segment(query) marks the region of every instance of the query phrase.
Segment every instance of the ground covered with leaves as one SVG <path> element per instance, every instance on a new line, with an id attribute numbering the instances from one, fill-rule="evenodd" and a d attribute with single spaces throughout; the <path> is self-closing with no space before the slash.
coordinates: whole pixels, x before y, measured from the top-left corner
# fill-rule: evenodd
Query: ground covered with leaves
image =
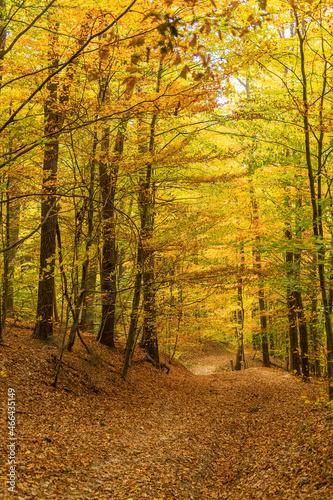
<path id="1" fill-rule="evenodd" d="M 195 375 L 178 362 L 170 365 L 170 372 L 158 371 L 144 360 L 143 353 L 137 352 L 128 382 L 119 376 L 122 354 L 121 349 L 112 352 L 96 343 L 91 335 L 83 336 L 92 354 L 87 353 L 78 342 L 73 352 L 65 354 L 63 368 L 56 388 L 52 387 L 58 351 L 57 345 L 43 344 L 31 339 L 31 331 L 11 327 L 0 347 L 1 397 L 1 435 L 7 436 L 6 407 L 8 386 L 16 389 L 17 477 L 16 493 L 8 493 L 6 483 L 8 470 L 6 438 L 1 444 L 1 498 L 57 500 L 78 499 L 132 500 L 289 499 L 333 500 L 333 414 L 325 404 L 322 389 L 326 389 L 325 383 L 313 382 L 307 384 L 281 370 L 256 367 L 239 372 L 221 372 L 208 375 Z"/>

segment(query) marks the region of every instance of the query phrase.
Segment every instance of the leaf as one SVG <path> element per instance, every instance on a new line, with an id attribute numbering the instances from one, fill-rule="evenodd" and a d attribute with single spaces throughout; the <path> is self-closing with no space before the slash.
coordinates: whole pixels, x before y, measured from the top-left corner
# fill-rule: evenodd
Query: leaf
<path id="1" fill-rule="evenodd" d="M 179 78 L 182 78 L 186 80 L 187 76 L 187 75 L 190 71 L 189 67 L 186 65 L 185 65 L 182 70 L 179 76 L 181 77 Z"/>
<path id="2" fill-rule="evenodd" d="M 109 56 L 110 51 L 110 47 L 106 45 L 102 45 L 99 49 L 99 55 L 101 60 L 107 60 Z"/>
<path id="3" fill-rule="evenodd" d="M 200 81 L 204 76 L 204 74 L 202 73 L 194 73 L 193 75 L 194 81 Z"/>
<path id="4" fill-rule="evenodd" d="M 175 65 L 179 65 L 180 64 L 182 60 L 180 55 L 177 51 L 176 55 L 176 59 L 175 57 L 174 63 Z"/>
<path id="5" fill-rule="evenodd" d="M 132 64 L 136 64 L 140 61 L 141 57 L 141 55 L 139 54 L 134 54 L 132 55 L 131 56 L 131 62 Z"/>
<path id="6" fill-rule="evenodd" d="M 137 77 L 133 76 L 130 76 L 123 79 L 122 84 L 127 84 L 126 91 L 127 92 L 129 92 L 133 90 L 135 85 L 137 81 Z"/>
<path id="7" fill-rule="evenodd" d="M 155 21 L 161 21 L 163 18 L 162 14 L 157 11 L 152 11 L 150 12 L 144 16 L 143 21 L 147 19 L 148 18 L 153 17 Z"/>
<path id="8" fill-rule="evenodd" d="M 140 68 L 133 66 L 128 66 L 126 69 L 127 72 L 130 73 L 141 73 L 142 70 Z"/>
<path id="9" fill-rule="evenodd" d="M 133 39 L 129 41 L 128 47 L 139 47 L 143 45 L 144 45 L 145 41 L 145 37 L 143 36 L 135 36 L 137 37 L 133 37 Z"/>
<path id="10" fill-rule="evenodd" d="M 197 36 L 195 33 L 192 39 L 189 43 L 189 46 L 193 48 L 196 46 L 197 42 Z"/>

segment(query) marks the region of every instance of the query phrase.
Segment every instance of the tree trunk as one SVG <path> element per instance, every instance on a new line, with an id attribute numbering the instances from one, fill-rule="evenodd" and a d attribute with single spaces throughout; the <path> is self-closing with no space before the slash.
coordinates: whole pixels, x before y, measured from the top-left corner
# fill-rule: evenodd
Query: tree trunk
<path id="1" fill-rule="evenodd" d="M 57 176 L 58 158 L 59 146 L 57 137 L 45 145 L 44 153 L 43 172 L 43 194 L 41 208 L 42 222 L 47 217 L 46 221 L 41 228 L 40 267 L 37 307 L 37 318 L 33 336 L 41 340 L 45 340 L 52 336 L 53 332 L 53 313 L 54 289 L 54 275 L 56 243 L 56 214 L 57 216 L 56 203 L 57 195 L 56 190 Z M 45 133 L 48 134 L 55 126 L 57 119 L 56 113 L 52 109 L 52 98 L 45 106 L 46 126 Z M 57 84 L 51 84 L 55 92 Z"/>
<path id="2" fill-rule="evenodd" d="M 55 132 L 59 127 L 58 100 L 58 77 L 54 77 L 47 85 L 48 96 L 45 102 L 44 109 L 45 124 L 44 133 L 46 137 L 51 137 L 44 147 L 43 172 L 41 210 L 41 218 L 44 223 L 41 228 L 40 253 L 39 280 L 37 306 L 37 316 L 33 336 L 41 340 L 45 340 L 52 336 L 53 332 L 53 326 L 54 282 L 55 257 L 56 245 L 56 229 L 57 209 L 56 205 L 57 197 L 57 177 L 59 146 L 59 140 Z M 49 56 L 51 71 L 55 70 L 58 66 L 58 61 L 55 55 L 55 47 L 57 39 L 57 33 L 51 35 L 49 52 Z"/>
<path id="3" fill-rule="evenodd" d="M 265 304 L 265 300 L 264 289 L 260 287 L 259 292 L 259 302 L 260 320 L 261 332 L 262 344 L 263 366 L 266 367 L 270 367 L 269 347 L 267 331 L 267 321 Z"/>
<path id="4" fill-rule="evenodd" d="M 294 261 L 296 265 L 295 273 L 297 278 L 296 288 L 294 291 L 295 302 L 297 314 L 299 333 L 300 338 L 301 358 L 301 363 L 303 379 L 305 381 L 309 380 L 309 362 L 308 343 L 308 339 L 307 326 L 305 318 L 302 297 L 300 287 L 299 279 L 300 275 L 300 267 L 301 259 L 300 254 L 294 254 Z"/>
<path id="5" fill-rule="evenodd" d="M 320 351 L 320 342 L 318 330 L 317 302 L 317 298 L 312 298 L 311 305 L 311 321 L 309 325 L 310 327 L 310 336 L 312 344 L 312 351 L 313 360 L 314 372 L 317 377 L 321 377 L 321 373 L 320 358 L 319 359 Z"/>
<path id="6" fill-rule="evenodd" d="M 14 308 L 14 285 L 13 280 L 15 268 L 15 258 L 17 251 L 17 246 L 4 253 L 4 269 L 3 286 L 4 290 L 3 309 L 3 321 L 5 321 L 6 317 L 11 316 Z M 13 179 L 8 175 L 7 184 L 6 218 L 5 228 L 6 236 L 6 246 L 9 247 L 18 240 L 19 234 L 20 202 L 15 200 L 11 201 L 10 198 L 13 193 Z"/>
<path id="7" fill-rule="evenodd" d="M 298 336 L 297 325 L 296 302 L 295 296 L 293 292 L 294 284 L 294 271 L 293 267 L 294 263 L 294 254 L 291 250 L 286 252 L 287 295 L 287 302 L 289 326 L 290 357 L 290 370 L 300 376 L 300 366 L 299 351 Z M 288 226 L 285 230 L 285 236 L 287 240 L 292 241 L 292 233 Z"/>
<path id="8" fill-rule="evenodd" d="M 99 163 L 99 175 L 103 206 L 102 210 L 103 228 L 103 241 L 102 252 L 101 275 L 102 311 L 102 316 L 98 339 L 101 343 L 112 348 L 115 347 L 114 338 L 117 286 L 116 268 L 117 264 L 116 237 L 115 199 L 119 162 L 119 158 L 123 151 L 127 123 L 127 119 L 123 119 L 120 124 L 118 130 L 114 149 L 115 157 L 109 163 L 109 127 L 103 131 L 103 136 L 101 145 L 102 153 Z"/>
<path id="9" fill-rule="evenodd" d="M 94 293 L 96 288 L 97 276 L 97 267 L 96 262 L 89 257 L 89 251 L 90 247 L 94 241 L 94 213 L 95 177 L 96 155 L 97 146 L 98 142 L 97 131 L 95 131 L 92 150 L 92 158 L 89 165 L 90 169 L 89 192 L 87 230 L 87 238 L 86 251 L 87 257 L 82 266 L 82 273 L 81 292 L 84 291 L 82 302 L 82 307 L 80 327 L 84 330 L 94 334 Z"/>
<path id="10" fill-rule="evenodd" d="M 152 241 L 154 229 L 155 191 L 155 184 L 153 178 L 153 165 L 148 163 L 146 173 L 146 179 L 141 183 L 141 187 L 139 195 L 139 201 L 141 217 L 141 225 L 143 244 L 143 263 L 144 267 L 143 274 L 143 304 L 144 312 L 143 333 L 140 345 L 159 367 L 159 357 L 157 333 L 156 320 L 156 301 L 155 278 L 155 265 L 154 250 Z M 153 154 L 155 143 L 155 130 L 157 118 L 157 114 L 154 114 L 151 121 L 150 128 L 150 133 L 148 149 L 149 153 Z M 160 84 L 162 76 L 163 65 L 160 61 L 157 77 L 156 93 L 160 92 Z"/>
<path id="11" fill-rule="evenodd" d="M 259 285 L 258 296 L 260 319 L 260 323 L 261 341 L 262 347 L 263 365 L 266 367 L 270 367 L 269 349 L 269 345 L 267 331 L 267 321 L 265 303 L 265 294 L 264 289 L 262 285 L 261 278 L 259 278 Z M 260 237 L 258 234 L 255 238 L 255 245 L 253 250 L 253 254 L 255 259 L 255 264 L 254 264 L 257 269 L 261 269 L 261 257 L 259 247 L 260 241 Z M 259 219 L 258 212 L 258 208 L 256 200 L 252 190 L 252 199 L 253 215 L 254 223 L 256 227 L 256 232 L 258 229 L 258 225 Z"/>
<path id="12" fill-rule="evenodd" d="M 313 232 L 316 242 L 318 259 L 317 264 L 324 312 L 327 348 L 327 367 L 329 390 L 329 401 L 333 400 L 333 333 L 332 322 L 329 307 L 329 301 L 325 276 L 325 255 L 326 251 L 323 236 L 321 180 L 323 166 L 322 162 L 324 135 L 323 117 L 324 101 L 327 91 L 327 70 L 328 60 L 325 55 L 324 46 L 322 44 L 323 60 L 323 85 L 320 97 L 319 107 L 320 131 L 318 141 L 318 150 L 316 154 L 318 160 L 317 177 L 317 193 L 312 163 L 312 156 L 310 134 L 311 127 L 309 121 L 309 112 L 308 81 L 306 73 L 306 65 L 304 45 L 306 36 L 302 31 L 295 5 L 293 9 L 296 22 L 296 31 L 299 42 L 301 71 L 302 77 L 302 103 L 304 108 L 303 117 L 303 126 L 306 164 L 307 166 L 312 208 L 312 226 Z"/>
<path id="13" fill-rule="evenodd" d="M 307 326 L 304 314 L 303 304 L 301 294 L 299 290 L 294 291 L 297 311 L 298 321 L 298 325 L 300 337 L 301 357 L 301 361 L 303 380 L 306 381 L 309 379 L 309 364 L 308 343 L 308 339 Z"/>
<path id="14" fill-rule="evenodd" d="M 122 373 L 123 378 L 126 379 L 133 355 L 136 341 L 137 339 L 137 327 L 139 315 L 139 309 L 141 293 L 142 273 L 142 269 L 143 251 L 142 249 L 141 238 L 138 243 L 137 258 L 137 270 L 135 279 L 133 299 L 132 303 L 132 307 L 129 330 L 127 340 L 124 361 Z"/>
<path id="15" fill-rule="evenodd" d="M 241 370 L 243 362 L 243 368 L 246 368 L 245 364 L 244 343 L 243 339 L 244 335 L 244 311 L 243 300 L 242 277 L 238 278 L 237 297 L 237 304 L 238 308 L 236 316 L 237 316 L 237 326 L 236 330 L 238 347 L 237 350 L 236 361 L 235 366 L 235 370 Z M 241 270 L 245 269 L 244 268 L 244 258 L 245 260 L 244 251 L 244 247 L 242 244 L 241 247 L 240 253 L 241 259 Z"/>

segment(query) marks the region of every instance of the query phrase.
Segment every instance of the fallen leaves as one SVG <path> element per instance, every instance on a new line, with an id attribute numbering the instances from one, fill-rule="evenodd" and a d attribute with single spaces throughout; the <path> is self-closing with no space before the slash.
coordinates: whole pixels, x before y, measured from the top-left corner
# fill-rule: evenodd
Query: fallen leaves
<path id="1" fill-rule="evenodd" d="M 18 455 L 18 495 L 25 500 L 36 499 L 147 500 L 227 500 L 254 499 L 284 500 L 329 498 L 333 472 L 332 463 L 333 453 L 330 441 L 332 434 L 332 419 L 324 405 L 314 406 L 320 390 L 314 382 L 305 386 L 294 377 L 286 377 L 283 371 L 253 368 L 240 372 L 227 372 L 197 377 L 176 363 L 167 375 L 144 363 L 134 364 L 128 385 L 117 374 L 109 372 L 106 363 L 91 364 L 83 361 L 79 344 L 73 353 L 65 353 L 65 361 L 76 369 L 78 377 L 65 367 L 56 390 L 50 387 L 54 368 L 49 359 L 55 347 L 40 344 L 30 339 L 31 332 L 17 330 L 17 338 L 6 339 L 14 348 L 7 352 L 1 351 L 2 363 L 10 381 L 15 382 L 22 411 L 17 429 L 20 440 Z M 122 358 L 121 350 L 114 353 L 95 343 L 93 337 L 86 335 L 85 340 L 99 355 L 118 368 Z M 88 379 L 99 392 L 90 391 L 86 385 Z M 1 390 L 6 390 L 7 378 L 0 383 Z M 2 482 L 6 476 L 4 469 L 1 474 Z M 311 404 L 303 404 L 305 398 Z"/>

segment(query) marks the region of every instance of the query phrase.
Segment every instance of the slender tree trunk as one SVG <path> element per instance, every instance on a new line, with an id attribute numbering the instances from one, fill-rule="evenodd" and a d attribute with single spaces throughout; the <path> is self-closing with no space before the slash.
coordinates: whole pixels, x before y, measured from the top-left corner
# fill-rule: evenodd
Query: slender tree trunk
<path id="1" fill-rule="evenodd" d="M 310 327 L 310 336 L 312 344 L 312 348 L 313 352 L 312 353 L 314 369 L 314 372 L 317 377 L 321 377 L 321 373 L 320 358 L 319 359 L 320 351 L 320 342 L 318 330 L 317 302 L 317 298 L 313 297 L 311 301 L 311 321 L 309 325 Z"/>
<path id="2" fill-rule="evenodd" d="M 153 178 L 153 166 L 151 162 L 147 166 L 146 177 L 145 181 L 141 184 L 140 203 L 141 215 L 141 225 L 143 240 L 143 248 L 144 252 L 143 259 L 144 270 L 143 275 L 143 305 L 144 311 L 143 334 L 140 344 L 156 364 L 159 368 L 159 358 L 158 343 L 156 321 L 156 300 L 155 277 L 155 265 L 154 250 L 152 241 L 154 229 L 155 191 L 155 184 Z M 152 156 L 155 146 L 155 132 L 157 117 L 154 113 L 150 126 L 150 134 L 148 150 Z M 160 92 L 160 85 L 162 76 L 163 64 L 160 62 L 157 78 L 156 92 Z"/>
<path id="3" fill-rule="evenodd" d="M 45 340 L 53 335 L 53 322 L 55 287 L 54 275 L 55 265 L 56 238 L 57 216 L 58 211 L 57 202 L 57 177 L 59 150 L 59 136 L 57 132 L 62 129 L 66 116 L 66 106 L 69 101 L 71 87 L 79 60 L 77 57 L 67 68 L 61 85 L 59 85 L 59 76 L 57 75 L 49 81 L 46 87 L 47 91 L 47 96 L 44 106 L 44 135 L 48 140 L 44 147 L 41 216 L 43 223 L 41 230 L 39 280 L 37 306 L 37 316 L 33 336 L 41 340 Z M 49 57 L 49 67 L 50 75 L 58 66 L 58 60 L 57 49 L 59 22 L 50 18 Z M 88 23 L 81 26 L 81 31 L 78 37 L 79 44 L 83 43 L 85 38 L 88 34 Z"/>
<path id="4" fill-rule="evenodd" d="M 301 259 L 300 254 L 294 254 L 294 260 L 296 267 L 295 271 L 296 275 L 296 282 L 297 280 L 296 288 L 294 291 L 295 302 L 297 314 L 299 332 L 301 353 L 301 363 L 303 379 L 306 382 L 309 378 L 309 364 L 308 341 L 308 337 L 307 326 L 305 318 L 302 298 L 299 280 L 300 274 L 300 267 Z"/>
<path id="5" fill-rule="evenodd" d="M 264 289 L 260 288 L 258 293 L 259 297 L 259 301 L 260 321 L 261 329 L 262 345 L 263 365 L 266 367 L 270 367 L 269 346 L 267 332 L 267 321 L 265 304 L 265 300 Z"/>
<path id="6" fill-rule="evenodd" d="M 325 55 L 324 44 L 322 40 L 322 49 L 324 69 L 323 70 L 323 88 L 320 96 L 319 111 L 320 130 L 318 144 L 318 150 L 316 155 L 318 160 L 317 177 L 317 193 L 316 188 L 315 177 L 313 171 L 311 145 L 310 137 L 311 127 L 309 119 L 308 79 L 306 73 L 306 64 L 304 47 L 305 43 L 306 32 L 304 33 L 300 24 L 297 11 L 295 7 L 293 7 L 294 14 L 296 22 L 296 31 L 299 41 L 301 71 L 302 77 L 302 98 L 304 110 L 303 115 L 303 124 L 306 164 L 307 166 L 312 208 L 312 223 L 313 233 L 316 241 L 318 260 L 318 270 L 322 300 L 324 310 L 327 350 L 327 368 L 329 387 L 329 401 L 333 400 L 333 334 L 332 321 L 329 308 L 329 300 L 325 276 L 325 255 L 326 251 L 323 239 L 323 229 L 321 195 L 321 188 L 322 162 L 324 133 L 323 118 L 324 101 L 327 89 L 327 70 L 328 60 Z"/>
<path id="7" fill-rule="evenodd" d="M 127 340 L 125 352 L 124 362 L 122 372 L 122 376 L 126 380 L 128 372 L 132 359 L 137 338 L 137 329 L 139 314 L 140 299 L 141 295 L 142 272 L 142 268 L 143 252 L 141 239 L 140 237 L 138 244 L 137 257 L 136 261 L 137 269 L 134 286 L 134 291 L 132 304 L 132 308 L 130 320 L 130 325 Z"/>
<path id="8" fill-rule="evenodd" d="M 286 252 L 287 295 L 287 302 L 289 326 L 290 359 L 290 370 L 300 376 L 300 366 L 299 351 L 298 336 L 297 325 L 296 302 L 294 291 L 295 282 L 294 281 L 294 254 L 291 250 Z M 288 223 L 285 232 L 285 236 L 287 240 L 292 241 L 292 234 Z"/>
<path id="9" fill-rule="evenodd" d="M 101 270 L 102 317 L 98 336 L 98 340 L 103 344 L 112 348 L 116 346 L 114 341 L 115 331 L 117 287 L 117 278 L 116 274 L 117 262 L 116 227 L 116 220 L 115 201 L 117 185 L 119 165 L 119 160 L 123 152 L 127 125 L 129 117 L 123 116 L 119 124 L 113 152 L 110 156 L 110 131 L 109 127 L 104 128 L 101 144 L 101 155 L 99 161 L 99 179 L 103 206 L 102 207 L 103 234 Z M 100 102 L 105 103 L 109 102 L 108 78 L 105 78 L 100 89 Z M 124 96 L 128 98 L 132 95 L 133 87 L 129 82 Z"/>
<path id="10" fill-rule="evenodd" d="M 301 358 L 301 364 L 302 368 L 303 380 L 306 381 L 309 379 L 309 362 L 308 343 L 308 339 L 307 326 L 304 313 L 303 304 L 301 293 L 298 289 L 294 292 L 295 296 L 295 299 L 297 311 L 299 332 L 300 336 Z"/>
<path id="11" fill-rule="evenodd" d="M 114 149 L 115 157 L 109 163 L 109 128 L 105 129 L 103 133 L 103 137 L 101 145 L 102 153 L 99 163 L 99 175 L 103 206 L 102 210 L 103 228 L 103 241 L 102 252 L 101 275 L 102 311 L 101 323 L 98 338 L 101 343 L 112 348 L 115 347 L 114 336 L 116 306 L 117 286 L 116 268 L 117 264 L 116 239 L 116 223 L 115 200 L 119 163 L 119 158 L 123 151 L 127 123 L 127 119 L 123 119 L 120 123 Z"/>
<path id="12" fill-rule="evenodd" d="M 4 253 L 4 281 L 3 285 L 4 290 L 3 311 L 3 320 L 5 321 L 6 317 L 11 316 L 14 308 L 14 282 L 15 258 L 17 251 L 17 246 Z M 9 200 L 14 192 L 12 188 L 14 187 L 12 178 L 8 175 L 7 184 L 6 218 L 5 228 L 6 236 L 6 246 L 9 247 L 18 240 L 19 234 L 20 202 L 15 200 Z"/>
<path id="13" fill-rule="evenodd" d="M 238 347 L 237 350 L 236 361 L 235 366 L 235 370 L 241 370 L 243 362 L 243 368 L 246 368 L 245 364 L 244 341 L 244 315 L 243 296 L 242 281 L 242 277 L 238 278 L 237 297 L 237 304 L 238 308 L 237 313 L 237 326 L 236 330 Z M 240 250 L 241 262 L 241 270 L 245 269 L 244 268 L 244 261 L 245 257 L 244 252 L 244 246 L 242 245 Z"/>
<path id="14" fill-rule="evenodd" d="M 84 286 L 85 290 L 82 305 L 82 310 L 80 322 L 80 327 L 81 329 L 90 333 L 95 333 L 95 299 L 94 294 L 96 289 L 97 279 L 97 266 L 95 261 L 89 260 L 87 272 Z"/>
<path id="15" fill-rule="evenodd" d="M 7 32 L 6 31 L 6 4 L 4 0 L 0 0 L 0 92 L 2 85 L 3 71 L 4 51 L 5 49 Z M 3 288 L 0 292 L 0 343 L 3 338 L 3 331 L 5 320 L 2 316 L 2 312 L 4 307 L 4 303 Z M 1 203 L 0 212 L 1 218 L 0 222 L 3 223 L 3 209 Z"/>
<path id="16" fill-rule="evenodd" d="M 260 325 L 261 339 L 263 362 L 264 367 L 270 367 L 269 346 L 267 330 L 267 321 L 265 303 L 265 295 L 264 288 L 262 285 L 261 278 L 259 278 L 259 285 L 258 296 L 260 319 Z M 260 241 L 260 237 L 258 234 L 255 238 L 255 246 L 253 252 L 255 259 L 255 267 L 260 270 L 262 266 L 261 261 L 261 257 L 259 247 Z M 253 215 L 254 223 L 257 230 L 258 228 L 259 219 L 258 212 L 258 208 L 256 200 L 252 190 L 252 199 Z"/>
<path id="17" fill-rule="evenodd" d="M 82 266 L 82 276 L 81 291 L 84 290 L 82 305 L 82 310 L 80 324 L 81 328 L 91 333 L 94 333 L 94 299 L 93 294 L 96 288 L 97 276 L 97 268 L 96 264 L 89 256 L 89 251 L 90 247 L 94 241 L 94 211 L 95 179 L 96 151 L 98 142 L 97 131 L 95 131 L 93 142 L 92 155 L 92 159 L 90 163 L 89 196 L 87 226 L 87 238 L 86 251 L 87 257 Z"/>

